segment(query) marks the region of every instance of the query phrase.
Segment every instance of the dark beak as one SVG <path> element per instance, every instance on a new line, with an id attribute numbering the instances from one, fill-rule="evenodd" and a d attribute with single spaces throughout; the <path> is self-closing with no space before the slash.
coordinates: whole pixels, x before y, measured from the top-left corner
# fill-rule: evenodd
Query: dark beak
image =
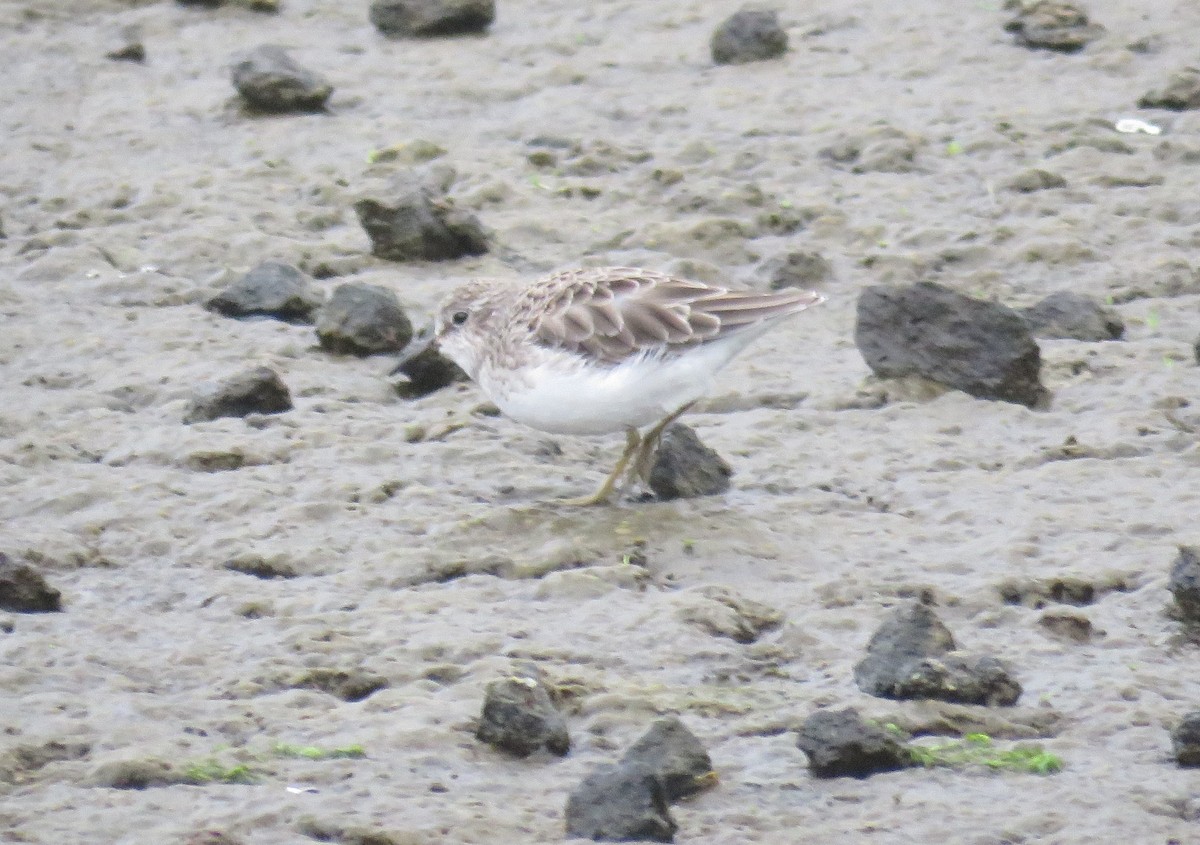
<path id="1" fill-rule="evenodd" d="M 434 325 L 430 323 L 425 326 L 413 336 L 409 343 L 402 351 L 399 359 L 388 375 L 393 376 L 403 374 L 405 368 L 409 362 L 435 345 Z"/>

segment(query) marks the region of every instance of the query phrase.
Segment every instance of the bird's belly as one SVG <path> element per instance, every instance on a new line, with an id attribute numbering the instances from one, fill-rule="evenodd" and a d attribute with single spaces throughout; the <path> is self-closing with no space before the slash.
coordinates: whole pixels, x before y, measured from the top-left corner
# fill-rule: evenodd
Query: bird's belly
<path id="1" fill-rule="evenodd" d="M 557 434 L 598 435 L 644 426 L 658 421 L 708 392 L 712 381 L 713 363 L 693 352 L 669 359 L 639 359 L 613 367 L 577 366 L 556 366 L 550 362 L 543 362 L 525 371 L 505 389 L 498 389 L 496 375 L 480 378 L 481 385 L 505 415 L 532 428 Z"/>

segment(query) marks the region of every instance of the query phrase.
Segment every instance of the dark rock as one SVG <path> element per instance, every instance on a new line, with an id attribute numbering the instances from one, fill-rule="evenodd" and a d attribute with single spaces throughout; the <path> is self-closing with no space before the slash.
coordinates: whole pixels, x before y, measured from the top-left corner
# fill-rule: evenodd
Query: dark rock
<path id="1" fill-rule="evenodd" d="M 1193 711 L 1185 716 L 1171 734 L 1174 752 L 1178 765 L 1186 767 L 1200 767 L 1200 711 Z"/>
<path id="2" fill-rule="evenodd" d="M 1137 103 L 1140 108 L 1160 108 L 1177 111 L 1200 109 L 1200 68 L 1189 67 L 1174 73 L 1163 90 L 1147 92 Z"/>
<path id="3" fill-rule="evenodd" d="M 897 609 L 874 633 L 867 646 L 867 656 L 855 667 L 855 679 L 861 690 L 873 695 L 886 695 L 886 690 L 890 689 L 900 668 L 923 658 L 945 654 L 955 649 L 956 644 L 951 633 L 928 605 L 922 602 L 913 602 Z"/>
<path id="4" fill-rule="evenodd" d="M 777 13 L 773 10 L 746 7 L 736 12 L 722 23 L 713 33 L 710 44 L 713 61 L 718 64 L 740 64 L 775 58 L 785 54 L 788 44 L 787 35 L 778 22 Z"/>
<path id="5" fill-rule="evenodd" d="M 1016 175 L 1006 183 L 1006 187 L 1010 190 L 1022 193 L 1030 193 L 1038 191 L 1065 187 L 1067 182 L 1061 175 L 1038 168 L 1032 168 Z"/>
<path id="6" fill-rule="evenodd" d="M 884 728 L 865 722 L 853 708 L 840 711 L 820 710 L 809 716 L 799 732 L 798 746 L 808 757 L 809 767 L 815 777 L 823 778 L 846 777 L 864 778 L 877 773 L 898 770 L 913 765 L 911 755 L 900 741 Z"/>
<path id="7" fill-rule="evenodd" d="M 315 689 L 347 702 L 355 702 L 363 700 L 376 692 L 389 686 L 387 679 L 360 669 L 343 670 L 330 668 L 314 668 L 303 674 L 290 685 L 295 688 Z"/>
<path id="8" fill-rule="evenodd" d="M 431 37 L 484 32 L 495 19 L 495 0 L 377 0 L 370 5 L 369 20 L 381 33 L 390 36 Z"/>
<path id="9" fill-rule="evenodd" d="M 223 4 L 225 0 L 175 0 L 179 5 L 199 7 L 214 8 Z"/>
<path id="10" fill-rule="evenodd" d="M 967 654 L 955 651 L 939 657 L 927 657 L 906 665 L 903 671 L 899 672 L 886 697 L 904 700 L 917 700 L 932 699 L 954 703 L 996 706 L 1010 706 L 1016 703 L 1023 690 L 1002 661 L 992 656 Z"/>
<path id="11" fill-rule="evenodd" d="M 721 494 L 729 489 L 732 469 L 715 451 L 704 445 L 690 427 L 681 423 L 673 423 L 664 431 L 649 476 L 648 485 L 658 499 L 668 500 Z"/>
<path id="12" fill-rule="evenodd" d="M 1200 365 L 1200 337 L 1197 337 L 1193 344 L 1194 357 L 1197 364 Z M 0 233 L 0 237 L 4 237 L 1 231 Z"/>
<path id="13" fill-rule="evenodd" d="M 447 260 L 486 253 L 488 247 L 487 236 L 475 215 L 456 208 L 448 198 L 435 199 L 426 190 L 412 187 L 388 204 L 372 199 L 359 200 L 354 206 L 360 222 L 372 242 L 372 254 L 390 261 Z"/>
<path id="14" fill-rule="evenodd" d="M 1029 325 L 1032 332 L 1036 337 L 1098 341 L 1120 340 L 1125 332 L 1124 322 L 1115 310 L 1086 295 L 1063 291 L 1051 294 L 1033 306 L 1018 311 Z"/>
<path id="15" fill-rule="evenodd" d="M 146 58 L 146 52 L 137 27 L 130 26 L 122 28 L 105 53 L 106 58 L 116 61 L 128 61 L 143 63 Z"/>
<path id="16" fill-rule="evenodd" d="M 267 367 L 257 367 L 212 386 L 198 391 L 182 421 L 188 424 L 225 417 L 244 417 L 250 414 L 276 414 L 285 412 L 293 408 L 290 392 L 278 374 Z"/>
<path id="17" fill-rule="evenodd" d="M 436 348 L 428 346 L 417 354 L 404 358 L 392 372 L 392 375 L 400 375 L 404 377 L 395 384 L 397 394 L 403 398 L 410 399 L 422 397 L 455 383 L 469 380 L 467 374 L 455 363 L 440 353 Z"/>
<path id="18" fill-rule="evenodd" d="M 856 344 L 867 363 L 878 377 L 893 378 L 916 375 L 981 398 L 1005 400 L 1034 407 L 1049 395 L 1040 382 L 1040 351 L 1024 319 L 1015 311 L 1003 305 L 967 297 L 935 283 L 923 282 L 907 287 L 870 286 L 861 293 L 857 305 Z"/>
<path id="19" fill-rule="evenodd" d="M 268 261 L 260 264 L 205 304 L 207 308 L 228 317 L 265 316 L 296 323 L 311 323 L 313 314 L 323 304 L 324 296 L 307 275 L 291 265 Z"/>
<path id="20" fill-rule="evenodd" d="M 61 593 L 46 583 L 42 575 L 35 569 L 27 564 L 13 562 L 6 554 L 0 551 L 0 610 L 31 613 L 61 611 Z"/>
<path id="21" fill-rule="evenodd" d="M 1021 692 L 1021 686 L 1012 679 L 1003 663 L 994 657 L 973 655 L 958 651 L 952 635 L 928 605 L 922 602 L 914 602 L 899 609 L 881 625 L 869 642 L 866 657 L 854 668 L 855 682 L 864 692 L 880 697 L 898 699 L 934 699 L 958 703 L 1005 705 L 1014 704 Z"/>
<path id="22" fill-rule="evenodd" d="M 1172 567 L 1168 586 L 1173 596 L 1178 613 L 1183 620 L 1193 623 L 1200 623 L 1200 548 L 1189 546 L 1181 546 Z"/>
<path id="23" fill-rule="evenodd" d="M 671 716 L 655 722 L 648 731 L 627 750 L 621 761 L 621 766 L 642 765 L 655 772 L 662 785 L 667 802 L 671 803 L 702 790 L 713 783 L 714 775 L 710 757 L 699 740 L 677 717 Z"/>
<path id="24" fill-rule="evenodd" d="M 318 317 L 316 331 L 322 348 L 335 353 L 361 355 L 396 352 L 404 348 L 412 338 L 412 326 L 393 291 L 379 286 L 355 283 L 338 286 Z"/>
<path id="25" fill-rule="evenodd" d="M 768 260 L 763 265 L 760 272 L 767 277 L 770 289 L 777 290 L 794 287 L 809 289 L 818 287 L 832 278 L 832 266 L 828 260 L 817 252 L 793 251 Z"/>
<path id="26" fill-rule="evenodd" d="M 672 842 L 677 826 L 670 814 L 663 786 L 653 769 L 640 764 L 603 767 L 589 774 L 570 795 L 566 807 L 566 827 L 568 836 L 586 838 L 596 841 L 643 841 Z"/>
<path id="27" fill-rule="evenodd" d="M 298 65 L 281 46 L 263 45 L 239 57 L 233 66 L 232 81 L 238 92 L 251 109 L 269 113 L 321 111 L 334 89 L 323 77 Z"/>
<path id="28" fill-rule="evenodd" d="M 1045 49 L 1067 53 L 1077 52 L 1104 34 L 1105 30 L 1102 25 L 1090 23 L 1087 14 L 1076 5 L 1052 0 L 1043 0 L 1021 10 L 1017 17 L 1005 24 L 1005 30 L 1014 33 L 1017 44 L 1034 49 Z"/>
<path id="29" fill-rule="evenodd" d="M 522 674 L 490 682 L 487 687 L 480 720 L 475 735 L 481 741 L 518 756 L 525 757 L 543 748 L 559 756 L 567 754 L 570 748 L 570 738 L 566 723 L 554 704 L 541 678 Z"/>

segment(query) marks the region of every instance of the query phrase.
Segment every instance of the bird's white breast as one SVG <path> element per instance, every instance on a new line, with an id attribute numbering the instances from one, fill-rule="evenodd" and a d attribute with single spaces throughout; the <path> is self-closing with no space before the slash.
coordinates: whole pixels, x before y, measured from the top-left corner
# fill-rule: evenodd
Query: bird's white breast
<path id="1" fill-rule="evenodd" d="M 709 392 L 715 372 L 745 345 L 747 339 L 732 338 L 739 342 L 719 341 L 695 347 L 681 354 L 664 357 L 639 357 L 612 367 L 586 363 L 575 354 L 546 350 L 518 372 L 483 368 L 477 381 L 505 415 L 530 427 L 551 433 L 581 435 L 599 435 L 652 424 Z"/>

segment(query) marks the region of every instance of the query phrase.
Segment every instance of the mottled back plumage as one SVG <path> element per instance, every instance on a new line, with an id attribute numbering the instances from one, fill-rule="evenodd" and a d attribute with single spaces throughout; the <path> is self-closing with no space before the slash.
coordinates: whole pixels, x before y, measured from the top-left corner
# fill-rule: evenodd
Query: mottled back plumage
<path id="1" fill-rule="evenodd" d="M 738 291 L 634 268 L 613 267 L 581 269 L 555 274 L 521 290 L 514 298 L 510 287 L 503 285 L 508 305 L 498 309 L 497 282 L 471 283 L 451 296 L 441 310 L 438 332 L 452 331 L 454 313 L 469 313 L 468 321 L 492 324 L 492 331 L 507 335 L 517 333 L 543 347 L 582 354 L 597 363 L 616 365 L 641 354 L 672 354 L 767 322 L 823 301 L 820 295 L 807 291 L 766 292 Z"/>

